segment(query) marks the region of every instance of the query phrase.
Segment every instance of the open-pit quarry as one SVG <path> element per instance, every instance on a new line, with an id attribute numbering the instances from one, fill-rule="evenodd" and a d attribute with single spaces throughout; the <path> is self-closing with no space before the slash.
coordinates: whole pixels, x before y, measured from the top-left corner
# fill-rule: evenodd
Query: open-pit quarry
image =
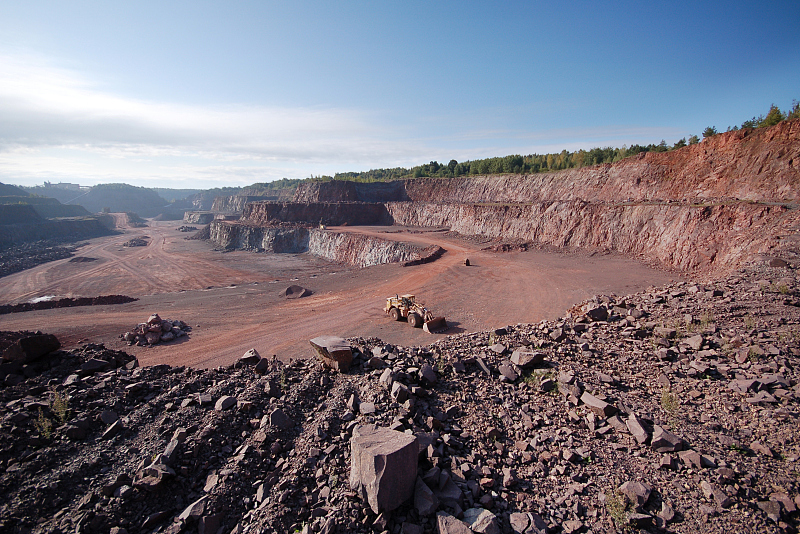
<path id="1" fill-rule="evenodd" d="M 798 532 L 800 437 L 797 432 L 800 370 L 800 211 L 800 120 L 768 128 L 728 132 L 668 153 L 648 153 L 607 165 L 543 174 L 403 180 L 389 183 L 305 182 L 291 201 L 223 199 L 216 205 L 242 212 L 202 214 L 208 225 L 191 238 L 166 220 L 88 240 L 68 258 L 1 278 L 0 305 L 36 300 L 122 295 L 138 300 L 118 304 L 42 309 L 0 315 L 4 361 L 0 367 L 0 530 L 12 532 L 213 533 L 297 532 L 461 533 L 716 532 Z M 451 326 L 448 331 L 432 335 L 386 317 L 382 309 L 387 296 L 412 293 Z M 337 371 L 322 365 L 309 341 L 324 335 L 343 360 Z M 38 329 L 53 336 L 16 333 Z"/>

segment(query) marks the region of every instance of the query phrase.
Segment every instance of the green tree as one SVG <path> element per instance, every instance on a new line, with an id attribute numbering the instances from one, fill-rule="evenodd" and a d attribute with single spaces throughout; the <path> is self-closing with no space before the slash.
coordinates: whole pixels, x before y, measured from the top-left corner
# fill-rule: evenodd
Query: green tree
<path id="1" fill-rule="evenodd" d="M 758 127 L 766 127 L 773 126 L 783 121 L 786 117 L 781 111 L 778 107 L 772 104 L 768 113 L 766 117 L 759 123 Z"/>
<path id="2" fill-rule="evenodd" d="M 707 138 L 717 134 L 718 133 L 715 127 L 711 126 L 709 126 L 704 130 L 702 134 L 704 138 Z"/>
<path id="3" fill-rule="evenodd" d="M 690 135 L 688 139 L 688 143 L 689 145 L 693 145 L 699 143 L 699 137 L 696 135 Z"/>
<path id="4" fill-rule="evenodd" d="M 686 138 L 684 137 L 679 140 L 673 145 L 673 149 L 676 149 L 681 148 L 687 146 Z"/>
<path id="5" fill-rule="evenodd" d="M 792 105 L 793 103 L 792 108 L 790 112 L 788 113 L 786 118 L 789 119 L 793 119 L 800 118 L 800 104 L 797 100 L 793 100 Z"/>

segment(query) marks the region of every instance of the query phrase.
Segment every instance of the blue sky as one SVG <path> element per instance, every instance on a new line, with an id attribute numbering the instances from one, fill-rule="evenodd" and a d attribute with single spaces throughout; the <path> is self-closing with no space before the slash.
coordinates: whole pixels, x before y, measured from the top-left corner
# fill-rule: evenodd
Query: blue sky
<path id="1" fill-rule="evenodd" d="M 800 94 L 800 2 L 503 2 L 199 2 L 41 2 L 0 2 L 0 182 L 27 185 L 64 181 L 88 185 L 112 182 L 175 188 L 244 185 L 261 181 L 443 161 L 666 141 L 671 144 L 712 124 L 721 130 L 767 111 L 771 102 L 786 110 Z"/>

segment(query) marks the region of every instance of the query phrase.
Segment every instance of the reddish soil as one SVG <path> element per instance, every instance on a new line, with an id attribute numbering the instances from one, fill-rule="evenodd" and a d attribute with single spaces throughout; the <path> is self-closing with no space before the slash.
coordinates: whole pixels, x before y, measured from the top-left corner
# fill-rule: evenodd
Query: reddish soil
<path id="1" fill-rule="evenodd" d="M 623 295 L 666 282 L 676 276 L 615 255 L 594 255 L 584 252 L 557 254 L 538 251 L 499 253 L 480 250 L 488 244 L 455 238 L 437 230 L 411 230 L 394 227 L 338 227 L 335 231 L 364 233 L 390 239 L 441 246 L 448 251 L 436 262 L 417 266 L 384 265 L 361 269 L 335 264 L 303 254 L 261 254 L 239 251 L 223 253 L 212 249 L 208 242 L 188 240 L 177 229 L 177 222 L 150 222 L 150 229 L 127 230 L 124 234 L 92 240 L 77 253 L 98 259 L 90 264 L 59 260 L 4 278 L 0 290 L 0 303 L 15 304 L 43 296 L 70 297 L 123 294 L 141 299 L 128 304 L 34 311 L 0 317 L 0 330 L 39 330 L 56 335 L 67 350 L 89 341 L 135 354 L 143 365 L 167 364 L 211 367 L 230 364 L 252 347 L 265 356 L 276 354 L 282 359 L 310 357 L 313 353 L 308 340 L 319 335 L 375 337 L 403 346 L 427 344 L 447 334 L 488 329 L 558 317 L 573 304 L 599 293 Z M 433 335 L 390 320 L 381 310 L 386 297 L 397 293 L 413 293 L 438 315 L 444 315 L 454 327 L 445 334 Z M 182 319 L 194 328 L 187 339 L 153 347 L 128 347 L 118 336 L 153 313 L 159 313 L 163 318 Z M 313 291 L 311 296 L 295 300 L 282 299 L 279 293 L 295 283 Z M 152 238 L 146 247 L 123 248 L 120 244 L 143 233 Z M 464 266 L 464 258 L 470 258 L 471 266 Z"/>

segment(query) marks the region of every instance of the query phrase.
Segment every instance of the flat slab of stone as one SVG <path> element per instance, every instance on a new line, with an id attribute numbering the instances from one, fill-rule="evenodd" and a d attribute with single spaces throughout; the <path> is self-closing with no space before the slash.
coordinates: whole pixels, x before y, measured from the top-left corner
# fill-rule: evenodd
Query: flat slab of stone
<path id="1" fill-rule="evenodd" d="M 580 399 L 585 405 L 597 415 L 603 417 L 609 417 L 615 414 L 618 410 L 613 406 L 584 391 Z"/>
<path id="2" fill-rule="evenodd" d="M 519 349 L 514 351 L 511 357 L 511 362 L 513 363 L 522 369 L 527 369 L 542 363 L 544 359 L 544 353 L 540 352 L 528 351 Z"/>
<path id="3" fill-rule="evenodd" d="M 376 514 L 394 510 L 413 496 L 417 477 L 418 451 L 417 438 L 412 435 L 373 425 L 365 425 L 354 429 L 351 441 L 351 461 L 350 488 L 357 492 Z"/>
<path id="4" fill-rule="evenodd" d="M 314 347 L 320 359 L 324 364 L 333 369 L 344 372 L 348 371 L 352 363 L 353 357 L 352 350 L 348 342 L 341 337 L 327 336 L 320 336 L 310 340 L 310 344 Z"/>

